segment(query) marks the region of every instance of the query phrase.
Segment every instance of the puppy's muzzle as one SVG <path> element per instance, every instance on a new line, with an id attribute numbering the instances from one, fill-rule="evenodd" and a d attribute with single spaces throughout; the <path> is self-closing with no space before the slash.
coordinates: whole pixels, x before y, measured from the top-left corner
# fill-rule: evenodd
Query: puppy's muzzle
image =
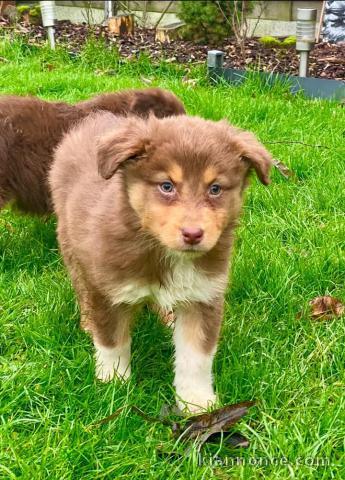
<path id="1" fill-rule="evenodd" d="M 189 227 L 187 228 L 182 228 L 182 235 L 184 243 L 188 245 L 195 245 L 199 244 L 202 240 L 204 235 L 204 230 L 198 227 Z"/>

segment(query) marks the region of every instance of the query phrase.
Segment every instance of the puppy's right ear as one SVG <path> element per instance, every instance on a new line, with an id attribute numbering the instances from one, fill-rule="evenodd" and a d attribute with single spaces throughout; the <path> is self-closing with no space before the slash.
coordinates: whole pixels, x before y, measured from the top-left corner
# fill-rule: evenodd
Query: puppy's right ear
<path id="1" fill-rule="evenodd" d="M 144 134 L 144 129 L 140 127 L 138 118 L 135 122 L 127 121 L 126 124 L 112 132 L 105 135 L 99 139 L 97 148 L 98 162 L 98 170 L 100 175 L 105 179 L 110 179 L 120 167 L 122 167 L 126 161 L 140 157 L 145 153 L 148 140 Z"/>

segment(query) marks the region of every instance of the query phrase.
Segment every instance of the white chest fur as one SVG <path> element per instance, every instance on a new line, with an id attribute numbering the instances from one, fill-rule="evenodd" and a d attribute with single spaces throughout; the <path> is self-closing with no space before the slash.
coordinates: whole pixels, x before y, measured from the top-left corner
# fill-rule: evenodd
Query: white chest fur
<path id="1" fill-rule="evenodd" d="M 209 278 L 202 272 L 196 269 L 192 261 L 188 260 L 176 259 L 171 269 L 171 273 L 165 281 L 164 285 L 155 284 L 142 285 L 135 281 L 115 287 L 109 293 L 113 304 L 125 303 L 128 304 L 136 304 L 144 302 L 150 299 L 154 301 L 164 308 L 171 309 L 177 304 L 193 302 L 199 302 L 208 303 L 212 302 L 215 297 L 223 292 L 226 286 L 226 276 L 223 274 L 216 277 Z"/>

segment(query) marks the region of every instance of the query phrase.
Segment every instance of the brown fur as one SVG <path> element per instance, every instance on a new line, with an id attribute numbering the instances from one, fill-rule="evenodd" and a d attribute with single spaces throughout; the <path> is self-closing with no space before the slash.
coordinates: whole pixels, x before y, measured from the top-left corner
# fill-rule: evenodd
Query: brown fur
<path id="1" fill-rule="evenodd" d="M 47 173 L 52 161 L 52 153 L 65 132 L 77 121 L 85 115 L 73 106 L 64 103 L 48 102 L 32 97 L 21 97 L 7 96 L 0 98 L 0 209 L 10 200 L 16 200 L 18 207 L 24 211 L 42 214 L 51 210 L 50 199 L 48 192 Z"/>
<path id="2" fill-rule="evenodd" d="M 158 88 L 148 88 L 141 90 L 129 90 L 116 93 L 107 93 L 96 96 L 89 100 L 84 101 L 77 103 L 78 107 L 87 113 L 96 112 L 101 110 L 108 111 L 117 115 L 126 115 L 130 113 L 144 118 L 148 117 L 151 112 L 158 118 L 184 114 L 186 113 L 182 103 L 175 95 L 168 91 Z"/>
<path id="3" fill-rule="evenodd" d="M 154 87 L 154 89 L 130 90 L 116 93 L 102 94 L 74 106 L 60 102 L 48 102 L 32 97 L 24 97 L 6 96 L 0 97 L 0 209 L 11 200 L 15 200 L 17 205 L 22 211 L 39 214 L 44 214 L 52 211 L 50 194 L 47 179 L 47 174 L 52 162 L 53 152 L 64 134 L 76 123 L 95 110 L 106 110 L 123 115 L 132 113 L 144 116 L 152 112 L 160 117 L 184 113 L 184 108 L 181 102 L 171 93 Z"/>
<path id="4" fill-rule="evenodd" d="M 58 238 L 63 256 L 79 298 L 85 328 L 90 331 L 96 344 L 108 347 L 121 347 L 122 342 L 130 337 L 130 325 L 135 311 L 147 298 L 138 299 L 131 304 L 117 297 L 124 286 L 136 285 L 137 291 L 149 285 L 156 285 L 159 292 L 176 288 L 179 278 L 173 278 L 175 265 L 180 262 L 206 277 L 208 282 L 221 278 L 221 285 L 211 299 L 175 303 L 173 307 L 179 319 L 184 319 L 182 326 L 185 341 L 198 351 L 208 353 L 215 350 L 222 316 L 222 308 L 234 228 L 240 213 L 244 188 L 250 170 L 254 169 L 262 182 L 267 185 L 271 161 L 270 155 L 253 135 L 230 126 L 225 121 L 214 122 L 186 116 L 158 119 L 151 117 L 146 121 L 130 117 L 126 119 L 104 113 L 89 118 L 67 135 L 57 150 L 50 176 L 50 181 L 55 209 L 58 219 Z M 185 245 L 180 229 L 197 225 L 204 230 L 204 237 L 198 245 Z M 176 187 L 172 196 L 167 197 L 161 190 L 161 183 L 169 179 L 175 175 Z M 210 197 L 209 184 L 220 183 L 223 190 L 219 197 Z"/>

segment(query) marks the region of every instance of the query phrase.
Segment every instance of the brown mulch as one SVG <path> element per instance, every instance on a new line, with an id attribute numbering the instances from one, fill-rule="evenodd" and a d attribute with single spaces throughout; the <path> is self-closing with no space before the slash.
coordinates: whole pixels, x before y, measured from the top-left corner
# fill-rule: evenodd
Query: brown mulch
<path id="1" fill-rule="evenodd" d="M 121 56 L 128 58 L 134 58 L 142 52 L 146 52 L 153 61 L 164 58 L 170 62 L 189 64 L 205 63 L 208 50 L 216 48 L 225 52 L 225 66 L 239 69 L 259 67 L 261 71 L 266 71 L 298 75 L 298 56 L 294 48 L 287 49 L 271 48 L 264 47 L 255 39 L 246 40 L 245 53 L 245 59 L 241 55 L 241 51 L 235 38 L 227 38 L 217 45 L 203 44 L 197 44 L 191 41 L 177 40 L 162 44 L 155 41 L 153 29 L 145 29 L 137 27 L 133 36 L 127 36 L 120 38 L 113 36 L 106 27 L 98 25 L 91 27 L 85 24 L 73 24 L 68 21 L 57 22 L 56 29 L 56 44 L 67 44 L 70 51 L 76 53 L 91 33 L 97 38 L 105 38 L 108 43 L 118 47 Z M 333 79 L 345 80 L 345 43 L 340 44 L 318 43 L 310 54 L 310 76 Z M 45 41 L 45 29 L 40 26 L 20 24 L 12 26 L 4 19 L 0 19 L 0 33 L 6 31 L 22 35 L 27 38 L 30 43 L 41 43 Z"/>

